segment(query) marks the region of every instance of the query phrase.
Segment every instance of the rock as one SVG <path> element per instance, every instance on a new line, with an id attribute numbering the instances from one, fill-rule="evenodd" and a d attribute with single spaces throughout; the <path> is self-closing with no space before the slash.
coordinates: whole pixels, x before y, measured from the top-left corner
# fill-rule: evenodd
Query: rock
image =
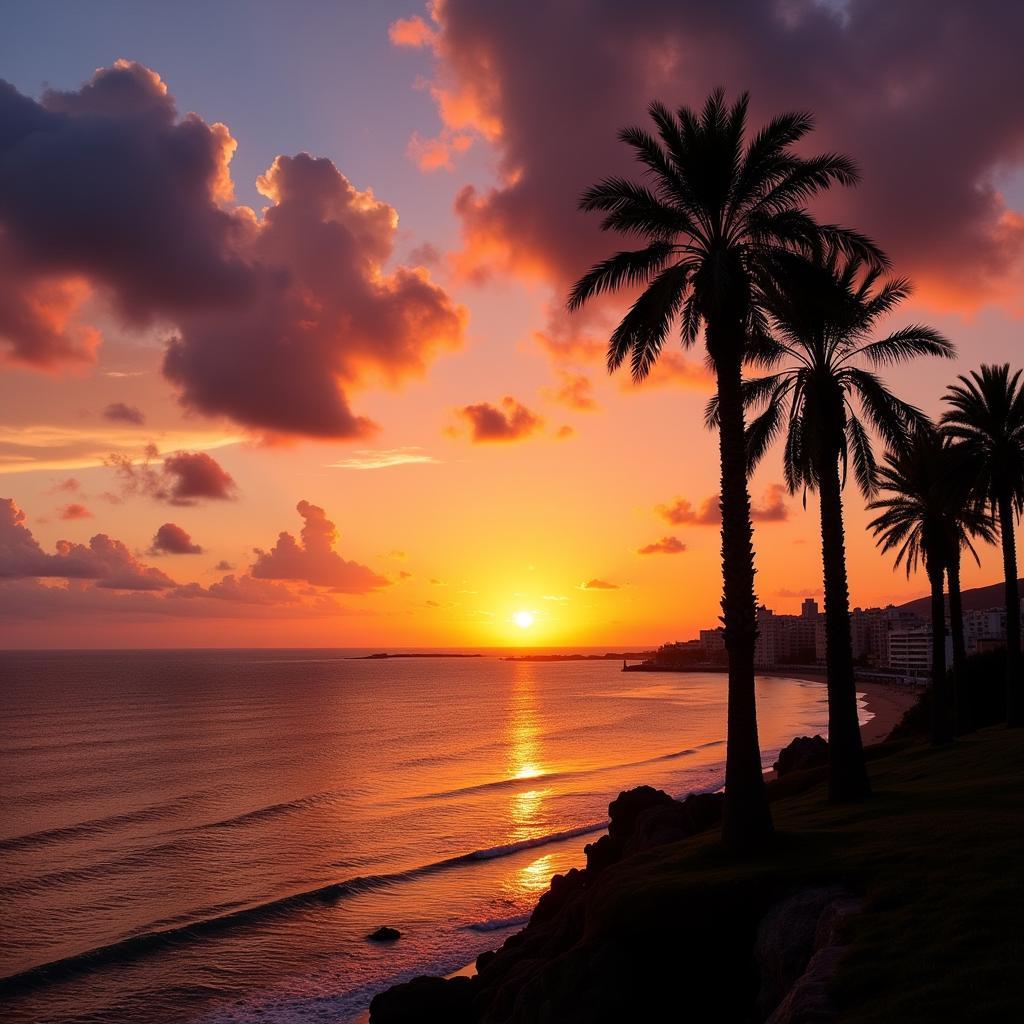
<path id="1" fill-rule="evenodd" d="M 839 886 L 802 889 L 773 906 L 762 920 L 755 939 L 754 952 L 760 976 L 760 986 L 757 999 L 758 1018 L 763 1019 L 779 1005 L 804 971 L 816 949 L 819 923 L 826 908 L 844 893 Z"/>
<path id="2" fill-rule="evenodd" d="M 609 804 L 609 836 L 627 838 L 633 834 L 638 817 L 645 811 L 653 807 L 665 807 L 677 803 L 665 792 L 646 785 L 626 791 L 620 792 L 619 796 Z"/>
<path id="3" fill-rule="evenodd" d="M 373 932 L 368 935 L 366 939 L 377 942 L 392 942 L 398 940 L 401 935 L 401 931 L 389 926 L 381 926 Z"/>
<path id="4" fill-rule="evenodd" d="M 774 906 L 764 917 L 758 929 L 754 952 L 760 975 L 760 985 L 756 1006 L 756 1016 L 768 1024 L 819 1024 L 835 1020 L 837 1015 L 828 993 L 828 987 L 844 950 L 842 931 L 845 920 L 863 910 L 863 901 L 850 895 L 838 885 L 800 890 Z"/>
<path id="5" fill-rule="evenodd" d="M 842 947 L 830 946 L 814 954 L 806 969 L 782 1002 L 764 1024 L 831 1024 L 836 1021 L 838 1014 L 829 994 L 829 985 L 844 951 Z"/>
<path id="6" fill-rule="evenodd" d="M 473 1000 L 475 991 L 474 980 L 466 977 L 446 978 L 420 976 L 408 982 L 396 985 L 374 997 L 370 1005 L 369 1024 L 474 1024 Z"/>
<path id="7" fill-rule="evenodd" d="M 816 735 L 812 737 L 797 737 L 781 750 L 778 759 L 772 766 L 779 778 L 796 771 L 800 771 L 826 764 L 828 760 L 828 743 L 822 736 Z"/>

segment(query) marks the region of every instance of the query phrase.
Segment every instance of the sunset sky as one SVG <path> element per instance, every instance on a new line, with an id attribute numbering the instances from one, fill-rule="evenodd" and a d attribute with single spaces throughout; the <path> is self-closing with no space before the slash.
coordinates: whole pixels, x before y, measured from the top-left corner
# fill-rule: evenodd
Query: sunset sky
<path id="1" fill-rule="evenodd" d="M 891 324 L 929 323 L 947 333 L 961 353 L 957 362 L 922 361 L 886 375 L 900 395 L 937 414 L 945 384 L 985 360 L 1024 364 L 1024 70 L 1024 7 L 1015 4 L 869 0 L 748 2 L 569 0 L 532 4 L 455 0 L 354 3 L 1 3 L 0 54 L 0 615 L 0 646 L 637 646 L 693 636 L 718 618 L 717 440 L 701 426 L 711 382 L 699 351 L 672 350 L 642 386 L 604 371 L 605 340 L 628 295 L 570 317 L 563 310 L 568 287 L 591 263 L 625 245 L 575 208 L 582 188 L 611 173 L 637 173 L 616 132 L 643 119 L 649 101 L 696 104 L 714 87 L 751 92 L 752 122 L 793 107 L 816 113 L 810 149 L 847 151 L 864 172 L 860 187 L 830 196 L 816 212 L 871 234 L 917 287 Z M 816 499 L 784 494 L 779 453 L 769 455 L 753 480 L 759 600 L 789 613 L 822 588 Z M 846 490 L 851 602 L 864 606 L 909 600 L 928 589 L 877 553 L 853 482 Z M 994 548 L 964 570 L 965 587 L 998 581 L 1000 556 Z"/>

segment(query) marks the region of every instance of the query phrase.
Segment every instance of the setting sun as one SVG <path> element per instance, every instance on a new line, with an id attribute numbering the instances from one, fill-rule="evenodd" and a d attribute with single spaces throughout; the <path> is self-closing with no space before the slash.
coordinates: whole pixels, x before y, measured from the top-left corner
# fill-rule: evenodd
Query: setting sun
<path id="1" fill-rule="evenodd" d="M 513 616 L 513 620 L 516 625 L 522 629 L 530 628 L 535 623 L 535 617 L 533 613 L 528 611 L 518 611 Z"/>

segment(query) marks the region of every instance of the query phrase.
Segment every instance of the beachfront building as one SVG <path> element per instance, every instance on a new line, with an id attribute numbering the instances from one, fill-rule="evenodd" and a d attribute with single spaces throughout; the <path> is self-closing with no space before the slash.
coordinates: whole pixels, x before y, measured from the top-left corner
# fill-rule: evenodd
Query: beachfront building
<path id="1" fill-rule="evenodd" d="M 865 609 L 858 607 L 850 612 L 852 654 L 857 665 L 879 668 L 889 667 L 890 662 L 889 637 L 893 631 L 907 632 L 928 625 L 914 613 L 891 605 L 883 608 L 877 607 Z M 815 639 L 815 657 L 820 664 L 825 662 L 826 631 L 823 616 L 817 628 Z"/>
<path id="2" fill-rule="evenodd" d="M 890 631 L 888 637 L 888 667 L 896 671 L 915 676 L 928 674 L 932 667 L 932 631 L 930 625 L 905 628 L 897 628 Z M 952 665 L 952 639 L 947 629 L 945 639 L 947 665 Z"/>
<path id="3" fill-rule="evenodd" d="M 815 638 L 817 625 L 821 617 L 816 601 L 808 597 L 803 603 L 800 615 L 778 615 L 762 604 L 758 609 L 758 633 L 755 645 L 755 666 L 759 668 L 771 668 L 777 665 L 792 664 L 805 664 L 815 661 Z"/>

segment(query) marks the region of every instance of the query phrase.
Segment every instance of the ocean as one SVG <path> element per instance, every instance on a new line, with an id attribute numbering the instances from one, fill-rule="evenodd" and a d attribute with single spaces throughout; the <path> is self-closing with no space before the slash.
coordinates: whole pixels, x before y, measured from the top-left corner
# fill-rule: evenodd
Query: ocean
<path id="1" fill-rule="evenodd" d="M 584 864 L 583 847 L 604 828 L 608 802 L 622 790 L 645 782 L 677 795 L 718 788 L 724 779 L 725 675 L 622 673 L 618 661 L 522 662 L 498 657 L 357 659 L 358 651 L 237 651 L 0 652 L 0 1017 L 14 1022 L 348 1022 L 356 1020 L 376 991 L 419 973 L 451 973 L 520 927 L 553 874 Z M 759 723 L 766 767 L 794 735 L 825 731 L 825 692 L 821 683 L 774 677 L 758 679 Z M 401 940 L 383 946 L 365 938 L 381 924 L 400 929 Z"/>

